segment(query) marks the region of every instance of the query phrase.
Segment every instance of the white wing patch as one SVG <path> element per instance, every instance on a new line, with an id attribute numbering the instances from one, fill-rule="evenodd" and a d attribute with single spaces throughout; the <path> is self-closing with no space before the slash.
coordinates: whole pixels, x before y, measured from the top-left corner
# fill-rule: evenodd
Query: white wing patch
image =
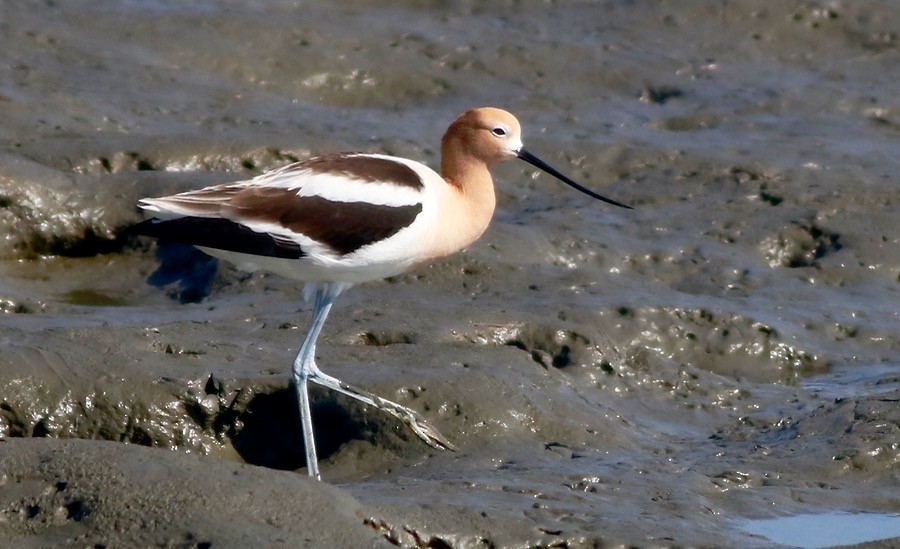
<path id="1" fill-rule="evenodd" d="M 336 202 L 364 202 L 375 205 L 394 206 L 408 206 L 422 203 L 422 190 L 389 182 L 374 182 L 349 176 L 343 173 L 322 173 L 308 167 L 304 161 L 288 165 L 273 171 L 261 175 L 248 182 L 251 184 L 292 190 L 296 189 L 299 197 L 317 197 Z M 421 164 L 401 158 L 378 154 L 357 153 L 345 155 L 349 157 L 361 157 L 385 160 L 402 164 L 410 168 L 421 177 L 422 168 L 429 169 Z"/>
<path id="2" fill-rule="evenodd" d="M 336 202 L 363 202 L 375 205 L 391 206 L 395 207 L 416 205 L 422 201 L 421 190 L 389 183 L 376 183 L 353 179 L 338 175 L 320 174 L 307 177 L 297 192 L 298 196 L 305 197 L 317 197 Z"/>

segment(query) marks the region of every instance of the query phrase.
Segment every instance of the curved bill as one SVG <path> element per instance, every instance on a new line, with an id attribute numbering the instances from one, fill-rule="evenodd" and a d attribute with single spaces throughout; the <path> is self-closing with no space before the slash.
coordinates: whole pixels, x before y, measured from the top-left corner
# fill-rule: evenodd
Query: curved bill
<path id="1" fill-rule="evenodd" d="M 616 206 L 628 209 L 633 209 L 632 207 L 603 196 L 575 182 L 523 148 L 520 148 L 516 153 L 518 158 L 544 171 L 570 186 L 594 198 Z"/>

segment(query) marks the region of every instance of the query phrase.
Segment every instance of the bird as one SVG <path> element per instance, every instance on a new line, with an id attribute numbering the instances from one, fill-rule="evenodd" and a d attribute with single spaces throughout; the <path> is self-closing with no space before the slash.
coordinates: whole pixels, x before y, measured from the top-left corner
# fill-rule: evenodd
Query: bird
<path id="1" fill-rule="evenodd" d="M 570 179 L 524 148 L 520 123 L 510 112 L 494 107 L 479 107 L 464 112 L 450 124 L 441 141 L 441 174 L 414 160 L 375 153 L 358 152 L 329 154 L 295 162 L 248 179 L 160 197 L 139 199 L 138 206 L 152 216 L 133 227 L 136 234 L 193 245 L 211 256 L 231 262 L 242 271 L 264 270 L 304 283 L 303 298 L 313 302 L 310 326 L 291 368 L 292 381 L 297 393 L 308 475 L 320 481 L 308 392 L 308 382 L 316 383 L 395 416 L 431 447 L 454 451 L 454 445 L 417 412 L 321 372 L 315 361 L 316 342 L 337 296 L 356 284 L 394 276 L 467 248 L 486 231 L 497 204 L 490 167 L 515 157 L 545 172 L 590 197 L 621 208 L 632 207 L 599 194 Z"/>

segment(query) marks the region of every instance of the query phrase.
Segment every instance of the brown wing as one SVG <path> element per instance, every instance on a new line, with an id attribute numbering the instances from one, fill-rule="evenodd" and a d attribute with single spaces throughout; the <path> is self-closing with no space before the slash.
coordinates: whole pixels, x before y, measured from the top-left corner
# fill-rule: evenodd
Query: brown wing
<path id="1" fill-rule="evenodd" d="M 318 243 L 341 255 L 351 253 L 362 247 L 388 238 L 413 223 L 422 210 L 422 203 L 406 206 L 393 206 L 377 205 L 366 202 L 341 202 L 329 200 L 318 196 L 298 196 L 296 191 L 269 187 L 250 187 L 235 195 L 223 208 L 224 217 L 236 221 L 252 230 L 271 231 L 273 224 L 285 230 L 278 235 L 301 235 Z"/>
<path id="2" fill-rule="evenodd" d="M 266 256 L 298 258 L 308 254 L 312 245 L 340 255 L 351 253 L 364 246 L 389 238 L 412 223 L 422 211 L 422 202 L 400 205 L 373 204 L 362 199 L 358 201 L 333 200 L 314 195 L 301 197 L 299 193 L 308 177 L 327 175 L 335 179 L 333 185 L 378 183 L 421 192 L 425 186 L 416 172 L 404 164 L 383 157 L 353 154 L 323 157 L 289 165 L 249 181 L 220 185 L 161 198 L 141 200 L 141 206 L 157 215 L 159 219 L 145 222 L 134 227 L 137 233 L 207 247 Z"/>

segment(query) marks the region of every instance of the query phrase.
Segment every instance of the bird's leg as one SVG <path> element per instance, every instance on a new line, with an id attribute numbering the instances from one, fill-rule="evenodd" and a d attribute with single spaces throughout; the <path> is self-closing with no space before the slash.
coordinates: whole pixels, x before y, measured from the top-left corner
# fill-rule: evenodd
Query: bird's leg
<path id="1" fill-rule="evenodd" d="M 293 374 L 298 393 L 308 469 L 310 476 L 320 479 L 313 435 L 308 393 L 308 380 L 348 396 L 389 414 L 406 424 L 413 432 L 429 445 L 437 449 L 457 450 L 443 435 L 414 410 L 378 396 L 323 373 L 315 364 L 315 356 L 316 341 L 326 318 L 335 299 L 350 284 L 332 283 L 309 284 L 305 292 L 309 298 L 314 292 L 314 306 L 309 331 L 293 366 Z"/>
<path id="2" fill-rule="evenodd" d="M 321 480 L 317 460 L 309 401 L 308 390 L 308 380 L 315 380 L 321 373 L 315 364 L 315 354 L 316 342 L 325 320 L 335 299 L 348 285 L 335 283 L 314 286 L 315 294 L 314 307 L 308 333 L 293 365 L 292 372 L 298 395 L 308 471 L 311 477 Z"/>

